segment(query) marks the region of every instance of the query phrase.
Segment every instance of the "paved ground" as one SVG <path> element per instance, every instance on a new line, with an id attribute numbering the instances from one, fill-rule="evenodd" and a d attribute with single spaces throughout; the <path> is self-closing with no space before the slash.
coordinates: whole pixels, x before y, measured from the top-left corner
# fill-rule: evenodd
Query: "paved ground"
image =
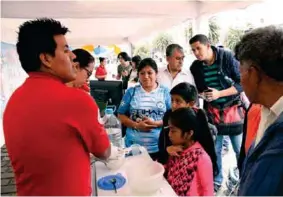
<path id="1" fill-rule="evenodd" d="M 1 196 L 12 196 L 16 195 L 16 190 L 14 178 L 14 174 L 11 166 L 7 151 L 5 145 L 1 147 Z"/>
<path id="2" fill-rule="evenodd" d="M 12 196 L 16 195 L 16 190 L 14 178 L 14 174 L 10 163 L 7 151 L 5 145 L 1 147 L 1 195 L 4 196 Z M 223 159 L 224 171 L 224 175 L 225 179 L 223 182 L 223 186 L 221 190 L 217 193 L 217 196 L 226 196 L 227 194 L 226 179 L 227 181 L 228 173 L 230 167 L 236 166 L 236 160 L 232 150 L 232 147 L 230 147 L 230 151 L 226 154 L 224 155 Z"/>
<path id="3" fill-rule="evenodd" d="M 223 173 L 224 179 L 221 190 L 217 193 L 217 196 L 227 196 L 232 192 L 228 191 L 226 184 L 228 180 L 228 175 L 230 168 L 232 168 L 236 167 L 237 163 L 236 162 L 236 158 L 232 148 L 231 144 L 230 142 L 229 152 L 223 156 L 222 163 L 223 161 L 224 171 Z"/>

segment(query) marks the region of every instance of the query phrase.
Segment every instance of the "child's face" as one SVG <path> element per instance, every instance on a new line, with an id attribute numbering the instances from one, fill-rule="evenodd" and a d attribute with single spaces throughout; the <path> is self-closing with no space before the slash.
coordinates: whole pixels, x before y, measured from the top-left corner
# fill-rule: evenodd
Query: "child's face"
<path id="1" fill-rule="evenodd" d="M 171 95 L 171 99 L 172 111 L 174 111 L 180 108 L 185 108 L 192 107 L 194 106 L 194 102 L 191 102 L 187 103 L 180 95 Z"/>
<path id="2" fill-rule="evenodd" d="M 183 145 L 187 143 L 191 138 L 191 134 L 189 133 L 184 133 L 184 136 L 182 133 L 181 129 L 180 129 L 177 127 L 171 124 L 170 120 L 169 122 L 169 126 L 168 124 L 170 130 L 169 131 L 169 138 L 173 145 Z"/>

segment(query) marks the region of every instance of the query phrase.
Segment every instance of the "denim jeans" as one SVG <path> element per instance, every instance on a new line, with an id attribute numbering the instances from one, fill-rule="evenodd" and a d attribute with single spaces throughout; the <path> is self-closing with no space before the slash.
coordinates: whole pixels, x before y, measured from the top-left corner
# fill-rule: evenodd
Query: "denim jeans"
<path id="1" fill-rule="evenodd" d="M 218 185 L 222 185 L 223 179 L 222 161 L 222 152 L 223 140 L 225 136 L 221 135 L 220 135 L 218 136 L 217 136 L 215 145 L 217 158 L 217 165 L 219 170 L 219 174 L 214 178 L 214 183 Z M 229 136 L 233 149 L 236 155 L 236 159 L 238 159 L 240 152 L 241 145 L 242 139 L 242 134 L 237 135 Z"/>

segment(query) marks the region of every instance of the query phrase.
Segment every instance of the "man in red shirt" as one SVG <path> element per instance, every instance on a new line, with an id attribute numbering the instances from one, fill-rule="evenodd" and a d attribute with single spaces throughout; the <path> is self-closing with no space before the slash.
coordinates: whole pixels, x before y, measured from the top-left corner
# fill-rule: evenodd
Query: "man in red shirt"
<path id="1" fill-rule="evenodd" d="M 17 49 L 22 67 L 27 72 L 29 76 L 23 84 L 14 92 L 9 101 L 5 110 L 3 122 L 5 140 L 10 159 L 15 173 L 17 192 L 18 196 L 82 196 L 91 194 L 91 181 L 90 158 L 89 153 L 102 159 L 107 159 L 110 154 L 110 144 L 106 133 L 103 127 L 98 121 L 99 117 L 98 107 L 90 96 L 82 91 L 74 88 L 69 88 L 64 84 L 75 79 L 76 73 L 73 61 L 75 56 L 70 50 L 68 46 L 64 35 L 68 32 L 67 28 L 62 26 L 58 21 L 44 18 L 26 22 L 20 26 L 18 37 Z"/>
<path id="2" fill-rule="evenodd" d="M 96 70 L 95 77 L 99 80 L 104 81 L 107 76 L 107 71 L 105 67 L 106 65 L 106 58 L 100 57 L 99 60 L 100 60 L 100 64 L 99 66 Z"/>

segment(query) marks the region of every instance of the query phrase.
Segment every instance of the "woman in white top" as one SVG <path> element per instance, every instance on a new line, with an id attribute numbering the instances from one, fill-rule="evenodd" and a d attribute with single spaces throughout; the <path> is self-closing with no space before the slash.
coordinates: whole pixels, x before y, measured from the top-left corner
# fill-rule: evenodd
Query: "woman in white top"
<path id="1" fill-rule="evenodd" d="M 129 81 L 127 82 L 134 83 L 138 82 L 138 78 L 137 69 L 141 61 L 141 58 L 138 54 L 136 57 L 135 55 L 132 59 L 131 63 L 132 67 L 132 71 L 131 69 L 129 76 Z"/>

